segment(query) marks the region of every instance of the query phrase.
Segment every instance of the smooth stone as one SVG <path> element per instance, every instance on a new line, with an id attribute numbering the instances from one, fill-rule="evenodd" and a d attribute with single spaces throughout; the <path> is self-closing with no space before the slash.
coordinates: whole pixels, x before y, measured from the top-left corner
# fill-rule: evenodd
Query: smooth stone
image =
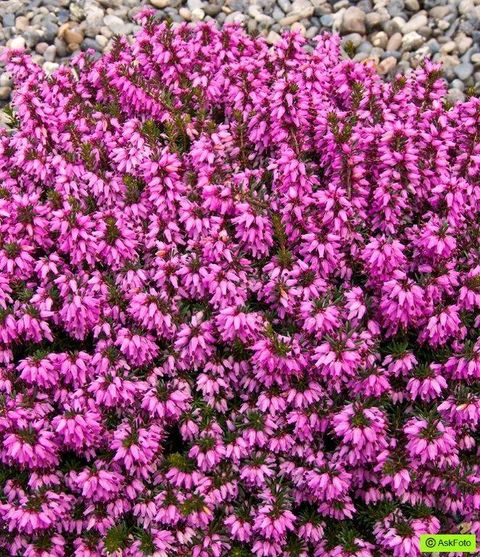
<path id="1" fill-rule="evenodd" d="M 187 0 L 187 6 L 192 12 L 194 9 L 201 8 L 203 9 L 203 1 L 201 0 Z"/>
<path id="2" fill-rule="evenodd" d="M 452 102 L 462 102 L 465 100 L 465 96 L 463 92 L 457 89 L 449 89 L 447 96 Z"/>
<path id="3" fill-rule="evenodd" d="M 448 5 L 444 6 L 437 6 L 431 9 L 429 13 L 430 13 L 430 17 L 432 17 L 435 19 L 442 19 L 450 13 L 451 9 L 452 8 Z"/>
<path id="4" fill-rule="evenodd" d="M 371 12 L 366 14 L 365 21 L 367 29 L 370 30 L 374 29 L 380 26 L 384 21 L 384 19 L 379 13 L 375 12 Z"/>
<path id="5" fill-rule="evenodd" d="M 44 54 L 48 47 L 49 46 L 48 43 L 43 42 L 39 42 L 36 46 L 35 49 L 38 54 L 43 55 L 45 55 Z"/>
<path id="6" fill-rule="evenodd" d="M 11 88 L 7 86 L 1 86 L 0 89 L 0 100 L 8 100 L 10 96 L 11 92 Z"/>
<path id="7" fill-rule="evenodd" d="M 98 52 L 102 52 L 102 49 L 98 42 L 94 39 L 90 38 L 86 38 L 81 45 L 81 50 L 84 51 L 90 49 L 92 49 Z"/>
<path id="8" fill-rule="evenodd" d="M 84 37 L 83 33 L 77 28 L 69 28 L 65 30 L 65 31 L 62 38 L 63 38 L 68 45 L 72 44 L 74 45 L 78 45 L 83 41 Z"/>
<path id="9" fill-rule="evenodd" d="M 259 10 L 258 6 L 254 5 L 253 5 L 249 7 L 248 11 L 249 15 L 255 19 L 258 23 L 266 27 L 267 27 L 273 24 L 274 20 L 273 18 L 267 15 L 266 15 Z"/>
<path id="10" fill-rule="evenodd" d="M 102 49 L 104 49 L 108 43 L 108 39 L 104 36 L 99 34 L 95 36 L 95 39 L 98 44 L 99 44 Z"/>
<path id="11" fill-rule="evenodd" d="M 110 14 L 105 16 L 103 20 L 105 25 L 111 30 L 114 34 L 121 35 L 129 34 L 132 30 L 132 25 L 129 23 L 125 23 L 120 17 Z"/>
<path id="12" fill-rule="evenodd" d="M 428 39 L 432 36 L 432 29 L 428 26 L 424 26 L 419 29 L 418 28 L 418 33 L 425 38 Z"/>
<path id="13" fill-rule="evenodd" d="M 450 26 L 450 25 L 447 21 L 443 20 L 441 20 L 437 22 L 437 28 L 443 31 L 447 30 Z"/>
<path id="14" fill-rule="evenodd" d="M 415 12 L 419 11 L 420 7 L 418 0 L 405 0 L 405 8 L 409 10 L 409 11 L 413 11 Z"/>
<path id="15" fill-rule="evenodd" d="M 281 10 L 286 14 L 288 14 L 291 10 L 291 2 L 288 0 L 277 0 L 277 3 Z"/>
<path id="16" fill-rule="evenodd" d="M 471 62 L 476 65 L 479 65 L 480 63 L 480 53 L 476 53 L 471 56 Z"/>
<path id="17" fill-rule="evenodd" d="M 357 7 L 353 6 L 348 8 L 344 13 L 341 25 L 341 31 L 344 33 L 352 33 L 356 32 L 362 34 L 366 34 L 365 18 L 366 20 L 365 13 Z"/>
<path id="18" fill-rule="evenodd" d="M 5 27 L 11 27 L 15 26 L 15 15 L 12 13 L 8 13 L 4 15 L 3 16 L 2 20 L 4 28 Z"/>
<path id="19" fill-rule="evenodd" d="M 458 5 L 458 10 L 460 14 L 465 15 L 469 15 L 473 10 L 475 6 L 473 0 L 461 0 L 459 4 Z"/>
<path id="20" fill-rule="evenodd" d="M 281 36 L 277 33 L 275 31 L 271 30 L 268 34 L 266 38 L 267 43 L 273 45 L 277 44 L 281 39 Z"/>
<path id="21" fill-rule="evenodd" d="M 45 42 L 52 43 L 57 35 L 59 30 L 59 27 L 55 19 L 49 14 L 43 17 L 40 22 L 40 26 L 42 31 L 42 35 Z"/>
<path id="22" fill-rule="evenodd" d="M 351 33 L 342 37 L 342 45 L 344 45 L 348 43 L 350 43 L 356 48 L 360 46 L 364 39 L 363 38 L 359 33 Z"/>
<path id="23" fill-rule="evenodd" d="M 402 44 L 402 37 L 401 33 L 395 33 L 389 38 L 386 49 L 390 51 L 395 51 L 400 49 Z"/>
<path id="24" fill-rule="evenodd" d="M 7 46 L 12 49 L 16 49 L 18 50 L 25 49 L 26 45 L 26 41 L 23 37 L 17 36 L 7 42 Z"/>
<path id="25" fill-rule="evenodd" d="M 451 86 L 462 91 L 465 89 L 465 86 L 464 82 L 459 79 L 455 79 L 451 82 Z"/>
<path id="26" fill-rule="evenodd" d="M 99 31 L 100 31 L 100 33 L 108 39 L 112 38 L 113 37 L 113 33 L 112 32 L 108 27 L 104 26 L 102 26 Z M 177 16 L 178 18 L 178 13 Z M 173 17 L 172 18 L 173 20 Z"/>
<path id="27" fill-rule="evenodd" d="M 372 45 L 384 49 L 386 48 L 389 40 L 388 35 L 383 31 L 379 31 L 379 32 L 372 34 L 371 39 Z"/>
<path id="28" fill-rule="evenodd" d="M 246 20 L 247 16 L 243 13 L 236 11 L 227 15 L 225 19 L 225 23 L 242 23 Z"/>
<path id="29" fill-rule="evenodd" d="M 56 54 L 56 49 L 55 45 L 49 45 L 47 49 L 45 51 L 43 55 L 46 61 L 52 62 L 55 60 Z"/>
<path id="30" fill-rule="evenodd" d="M 427 44 L 428 44 L 429 51 L 433 54 L 438 52 L 440 51 L 440 47 L 439 43 L 435 39 L 431 39 Z"/>
<path id="31" fill-rule="evenodd" d="M 60 9 L 57 14 L 57 19 L 60 24 L 64 23 L 68 21 L 70 16 L 70 12 L 68 10 L 64 9 Z"/>
<path id="32" fill-rule="evenodd" d="M 392 19 L 385 22 L 383 26 L 383 30 L 390 36 L 391 36 L 396 33 L 399 33 L 405 24 L 406 23 L 404 19 L 400 17 L 396 17 Z"/>
<path id="33" fill-rule="evenodd" d="M 322 16 L 321 15 L 320 21 L 322 26 L 327 27 L 331 27 L 333 24 L 334 20 L 331 14 L 326 14 Z"/>
<path id="34" fill-rule="evenodd" d="M 359 62 L 366 60 L 369 58 L 369 54 L 365 52 L 359 52 L 354 55 L 353 59 Z"/>
<path id="35" fill-rule="evenodd" d="M 103 26 L 104 22 L 104 18 L 105 14 L 103 9 L 91 2 L 85 5 L 86 18 L 85 19 L 86 31 L 90 32 L 97 31 Z"/>
<path id="36" fill-rule="evenodd" d="M 53 72 L 59 68 L 59 64 L 58 63 L 50 62 L 44 62 L 43 66 L 42 66 L 47 75 L 51 75 Z"/>
<path id="37" fill-rule="evenodd" d="M 405 3 L 404 0 L 390 0 L 387 4 L 387 10 L 391 17 L 395 17 L 398 16 L 403 15 L 405 7 Z"/>
<path id="38" fill-rule="evenodd" d="M 468 79 L 473 73 L 474 69 L 474 68 L 473 64 L 469 63 L 463 63 L 453 68 L 455 74 L 459 79 L 464 80 Z"/>
<path id="39" fill-rule="evenodd" d="M 454 41 L 449 41 L 445 43 L 440 47 L 440 52 L 443 53 L 448 54 L 456 50 L 456 45 Z"/>
<path id="40" fill-rule="evenodd" d="M 83 8 L 79 5 L 75 3 L 71 3 L 69 6 L 69 9 L 72 19 L 78 22 L 84 19 L 85 17 L 85 12 Z"/>
<path id="41" fill-rule="evenodd" d="M 57 37 L 54 42 L 54 44 L 56 48 L 57 56 L 61 58 L 67 56 L 67 50 L 65 42 L 61 39 Z"/>
<path id="42" fill-rule="evenodd" d="M 415 31 L 412 31 L 403 36 L 402 43 L 402 49 L 405 51 L 412 51 L 418 48 L 424 43 L 425 39 Z"/>
<path id="43" fill-rule="evenodd" d="M 205 4 L 203 8 L 206 14 L 213 17 L 217 16 L 221 11 L 221 6 L 216 5 L 208 3 L 206 4 Z"/>
<path id="44" fill-rule="evenodd" d="M 363 41 L 357 48 L 356 51 L 357 55 L 359 53 L 365 53 L 370 54 L 373 48 L 371 43 L 367 41 Z"/>
<path id="45" fill-rule="evenodd" d="M 157 8 L 162 9 L 166 8 L 167 7 L 171 4 L 171 1 L 169 0 L 149 0 L 151 5 L 152 5 Z"/>
<path id="46" fill-rule="evenodd" d="M 191 21 L 192 15 L 191 17 L 191 12 L 188 8 L 182 7 L 181 9 L 180 7 L 179 13 L 180 17 L 187 21 Z"/>
<path id="47" fill-rule="evenodd" d="M 305 26 L 301 23 L 299 22 L 295 22 L 291 27 L 291 31 L 293 32 L 297 32 L 303 36 L 307 35 L 306 34 L 306 30 Z"/>
<path id="48" fill-rule="evenodd" d="M 205 15 L 205 13 L 203 9 L 199 8 L 195 8 L 191 13 L 192 17 L 192 21 L 200 21 L 204 19 Z"/>
<path id="49" fill-rule="evenodd" d="M 0 86 L 6 86 L 11 87 L 12 83 L 12 81 L 10 75 L 7 73 L 5 72 L 0 75 Z"/>
<path id="50" fill-rule="evenodd" d="M 23 31 L 28 27 L 29 23 L 29 21 L 27 17 L 23 16 L 20 16 L 16 18 L 15 22 L 15 26 L 17 31 Z"/>
<path id="51" fill-rule="evenodd" d="M 413 31 L 418 31 L 422 27 L 428 24 L 428 18 L 423 14 L 417 14 L 410 19 L 403 27 L 401 30 L 404 35 L 409 33 Z"/>
<path id="52" fill-rule="evenodd" d="M 378 73 L 381 75 L 385 75 L 389 73 L 395 68 L 397 64 L 397 60 L 392 56 L 389 57 L 384 59 L 378 64 Z"/>
<path id="53" fill-rule="evenodd" d="M 460 54 L 464 54 L 471 46 L 473 42 L 472 38 L 467 36 L 463 33 L 459 33 L 455 39 L 455 43 L 457 47 Z"/>

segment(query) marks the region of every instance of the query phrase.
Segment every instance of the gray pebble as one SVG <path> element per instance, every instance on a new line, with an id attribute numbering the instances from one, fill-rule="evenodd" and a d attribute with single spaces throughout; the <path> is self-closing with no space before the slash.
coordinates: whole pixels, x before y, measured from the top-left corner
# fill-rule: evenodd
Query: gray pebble
<path id="1" fill-rule="evenodd" d="M 3 16 L 2 20 L 4 28 L 5 27 L 13 27 L 15 24 L 15 15 L 12 13 L 8 13 L 4 15 Z"/>
<path id="2" fill-rule="evenodd" d="M 404 14 L 405 4 L 404 0 L 390 0 L 387 4 L 387 8 L 388 12 L 392 18 L 393 17 L 400 16 Z"/>
<path id="3" fill-rule="evenodd" d="M 458 89 L 462 92 L 465 88 L 465 84 L 459 79 L 455 79 L 450 83 L 451 87 Z"/>
<path id="4" fill-rule="evenodd" d="M 221 6 L 209 3 L 206 3 L 203 7 L 204 10 L 207 15 L 210 16 L 214 17 L 218 15 L 221 11 Z"/>
<path id="5" fill-rule="evenodd" d="M 415 31 L 413 31 L 404 35 L 402 41 L 402 49 L 405 51 L 412 51 L 418 48 L 424 43 L 425 39 Z"/>
<path id="6" fill-rule="evenodd" d="M 285 14 L 289 13 L 291 10 L 291 4 L 289 0 L 277 0 L 278 5 L 280 8 L 284 13 Z"/>
<path id="7" fill-rule="evenodd" d="M 352 43 L 355 48 L 357 48 L 363 41 L 363 40 L 362 36 L 358 33 L 352 33 L 342 37 L 342 44 L 351 43 Z"/>
<path id="8" fill-rule="evenodd" d="M 45 60 L 50 62 L 54 62 L 56 55 L 57 54 L 55 45 L 49 45 L 43 54 Z"/>
<path id="9" fill-rule="evenodd" d="M 102 51 L 102 49 L 100 45 L 95 39 L 89 38 L 85 38 L 81 45 L 81 50 L 84 51 L 90 49 L 100 52 Z"/>
<path id="10" fill-rule="evenodd" d="M 275 6 L 272 12 L 272 16 L 274 20 L 278 22 L 279 21 L 285 16 L 284 12 L 277 6 Z"/>
<path id="11" fill-rule="evenodd" d="M 120 35 L 124 35 L 129 33 L 132 29 L 132 23 L 125 23 L 120 17 L 113 15 L 109 14 L 104 17 L 104 22 L 107 27 L 115 34 Z"/>
<path id="12" fill-rule="evenodd" d="M 410 11 L 416 12 L 419 11 L 420 7 L 418 0 L 405 0 L 405 8 L 409 10 Z"/>
<path id="13" fill-rule="evenodd" d="M 460 64 L 454 68 L 454 72 L 457 77 L 462 80 L 465 80 L 469 78 L 473 73 L 474 68 L 473 64 L 469 63 L 464 63 Z"/>
<path id="14" fill-rule="evenodd" d="M 369 54 L 373 48 L 371 43 L 367 41 L 364 41 L 357 47 L 356 52 L 359 53 L 364 53 Z"/>
<path id="15" fill-rule="evenodd" d="M 333 19 L 331 15 L 327 14 L 325 15 L 323 15 L 320 19 L 322 26 L 327 27 L 331 27 L 333 24 Z"/>

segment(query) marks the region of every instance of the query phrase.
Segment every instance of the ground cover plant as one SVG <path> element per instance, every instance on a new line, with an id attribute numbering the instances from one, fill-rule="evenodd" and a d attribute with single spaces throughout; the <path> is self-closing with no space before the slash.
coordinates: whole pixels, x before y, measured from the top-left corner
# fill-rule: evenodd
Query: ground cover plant
<path id="1" fill-rule="evenodd" d="M 290 33 L 274 48 L 232 25 L 218 30 L 206 24 L 173 28 L 146 11 L 140 15 L 143 28 L 132 47 L 119 38 L 113 50 L 96 62 L 87 52 L 49 78 L 21 52 L 10 52 L 8 68 L 17 85 L 9 127 L 0 134 L 0 547 L 7 556 L 304 557 L 413 557 L 419 554 L 418 536 L 423 533 L 480 532 L 479 420 L 480 416 L 480 343 L 478 336 L 480 297 L 480 101 L 474 97 L 454 106 L 446 100 L 439 68 L 427 62 L 410 76 L 385 83 L 371 66 L 340 56 L 338 37 L 322 36 L 314 50 L 306 48 L 302 36 Z"/>

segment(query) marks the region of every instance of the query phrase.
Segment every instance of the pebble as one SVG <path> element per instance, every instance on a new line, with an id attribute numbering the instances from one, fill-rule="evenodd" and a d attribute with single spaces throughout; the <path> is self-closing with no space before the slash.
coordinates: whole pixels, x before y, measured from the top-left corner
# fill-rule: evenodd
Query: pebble
<path id="1" fill-rule="evenodd" d="M 49 62 L 45 62 L 42 67 L 47 74 L 48 75 L 52 74 L 57 68 L 58 70 L 59 64 L 57 63 Z"/>
<path id="2" fill-rule="evenodd" d="M 469 63 L 463 63 L 454 67 L 454 72 L 457 77 L 462 80 L 467 80 L 473 73 L 474 68 L 473 64 Z"/>
<path id="3" fill-rule="evenodd" d="M 204 19 L 205 15 L 205 13 L 203 9 L 201 8 L 194 8 L 191 13 L 192 17 L 192 21 L 200 21 Z"/>
<path id="4" fill-rule="evenodd" d="M 420 47 L 424 43 L 425 39 L 415 31 L 413 31 L 404 35 L 402 39 L 402 49 L 405 51 L 411 51 L 416 49 Z"/>
<path id="5" fill-rule="evenodd" d="M 73 45 L 78 45 L 83 41 L 84 37 L 83 33 L 77 28 L 70 28 L 66 29 L 62 36 L 62 37 L 68 45 L 72 44 Z"/>
<path id="6" fill-rule="evenodd" d="M 132 29 L 132 23 L 125 23 L 120 17 L 113 15 L 109 14 L 104 17 L 104 22 L 107 27 L 116 35 L 124 35 L 129 33 Z"/>
<path id="7" fill-rule="evenodd" d="M 0 89 L 0 100 L 2 100 L 4 101 L 9 99 L 11 92 L 11 88 L 7 86 L 1 86 Z"/>
<path id="8" fill-rule="evenodd" d="M 399 50 L 402 44 L 402 37 L 401 33 L 397 32 L 399 33 L 394 33 L 389 39 L 387 45 L 386 50 L 391 51 L 395 51 Z"/>
<path id="9" fill-rule="evenodd" d="M 420 9 L 420 5 L 418 1 L 419 0 L 405 0 L 405 8 L 409 10 L 410 11 L 416 12 Z"/>
<path id="10" fill-rule="evenodd" d="M 26 46 L 26 42 L 24 38 L 20 36 L 18 36 L 14 38 L 7 42 L 7 46 L 11 48 L 12 49 L 24 49 Z"/>
<path id="11" fill-rule="evenodd" d="M 391 72 L 396 67 L 397 63 L 396 57 L 390 56 L 381 61 L 378 66 L 378 71 L 380 75 L 385 75 Z"/>
<path id="12" fill-rule="evenodd" d="M 55 45 L 49 45 L 43 54 L 45 60 L 49 62 L 54 62 L 56 55 L 56 49 Z"/>
<path id="13" fill-rule="evenodd" d="M 341 31 L 344 33 L 348 33 L 357 32 L 361 34 L 366 34 L 365 19 L 366 19 L 365 14 L 362 10 L 354 6 L 347 8 L 344 14 L 341 26 Z"/>
<path id="14" fill-rule="evenodd" d="M 276 44 L 281 40 L 281 36 L 279 34 L 274 31 L 270 31 L 267 36 L 266 39 L 267 42 L 272 45 Z"/>
<path id="15" fill-rule="evenodd" d="M 374 33 L 371 37 L 371 42 L 375 47 L 379 47 L 384 50 L 387 46 L 389 39 L 387 34 L 383 31 L 378 31 L 380 32 Z"/>
<path id="16" fill-rule="evenodd" d="M 410 19 L 403 27 L 401 30 L 404 35 L 414 31 L 417 31 L 428 23 L 428 20 L 426 16 L 422 14 L 418 14 Z"/>

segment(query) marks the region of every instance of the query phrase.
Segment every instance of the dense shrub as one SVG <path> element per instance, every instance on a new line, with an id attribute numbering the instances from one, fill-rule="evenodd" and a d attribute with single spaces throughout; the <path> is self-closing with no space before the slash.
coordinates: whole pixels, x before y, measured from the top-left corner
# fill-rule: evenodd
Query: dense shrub
<path id="1" fill-rule="evenodd" d="M 1 454 L 0 545 L 7 556 L 187 556 L 326 557 L 417 556 L 420 533 L 480 531 L 480 343 L 478 336 L 480 297 L 480 102 L 475 98 L 452 107 L 446 100 L 439 68 L 427 62 L 411 76 L 384 83 L 370 66 L 340 57 L 338 37 L 323 36 L 314 50 L 306 48 L 302 36 L 288 35 L 274 48 L 232 26 L 219 31 L 207 25 L 171 27 L 142 12 L 144 28 L 133 46 L 118 38 L 112 52 L 95 62 L 88 53 L 48 78 L 23 53 L 11 52 L 8 65 L 17 85 L 10 130 L 0 134 L 0 442 Z"/>

